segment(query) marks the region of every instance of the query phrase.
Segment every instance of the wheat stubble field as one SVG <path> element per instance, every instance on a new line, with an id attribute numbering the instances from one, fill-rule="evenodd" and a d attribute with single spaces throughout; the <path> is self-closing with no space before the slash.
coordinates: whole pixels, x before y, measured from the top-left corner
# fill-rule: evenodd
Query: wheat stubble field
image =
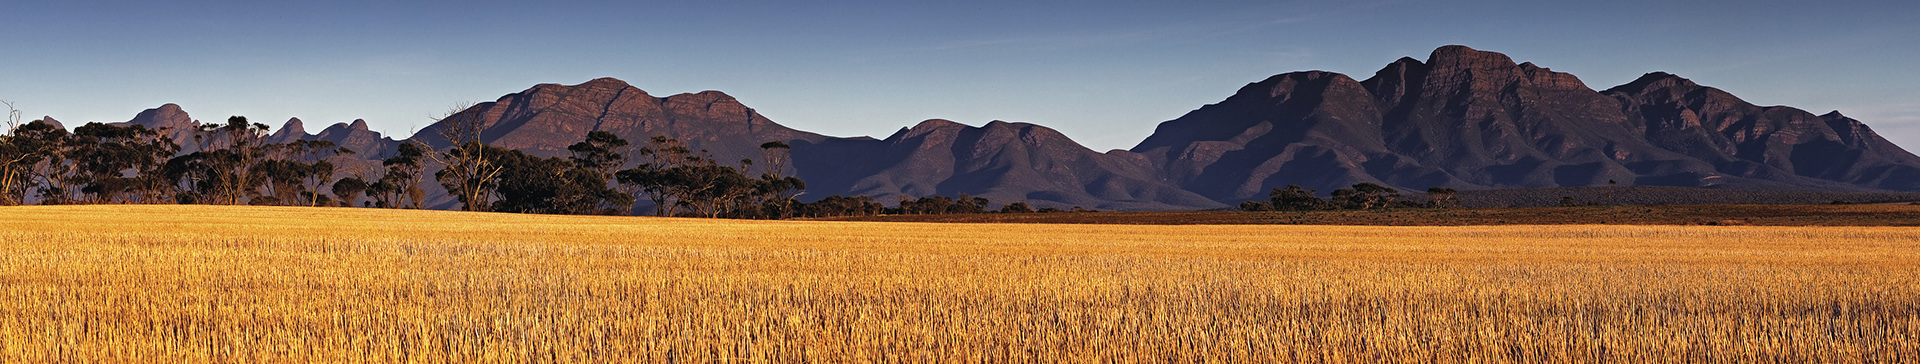
<path id="1" fill-rule="evenodd" d="M 750 221 L 522 215 L 364 209 L 182 206 L 0 207 L 0 362 L 516 362 L 1688 362 L 1920 362 L 1920 229 L 1889 227 L 1528 226 L 1465 227 L 1171 226 Z"/>

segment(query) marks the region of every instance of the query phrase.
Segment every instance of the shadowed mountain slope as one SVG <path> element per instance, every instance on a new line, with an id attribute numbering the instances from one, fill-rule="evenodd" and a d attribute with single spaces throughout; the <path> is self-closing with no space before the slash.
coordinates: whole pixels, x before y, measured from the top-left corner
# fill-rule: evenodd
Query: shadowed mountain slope
<path id="1" fill-rule="evenodd" d="M 1139 154 L 1123 151 L 1101 153 L 1090 150 L 1054 130 L 1034 124 L 994 121 L 977 128 L 945 120 L 927 120 L 913 127 L 903 129 L 883 140 L 861 139 L 840 139 L 818 144 L 795 144 L 794 154 L 803 179 L 809 181 L 809 194 L 869 195 L 887 203 L 899 198 L 936 195 L 951 196 L 963 193 L 1001 203 L 1025 201 L 1037 207 L 1085 207 L 1110 210 L 1170 210 L 1224 207 L 1217 203 L 1159 180 L 1152 165 Z"/>
<path id="2" fill-rule="evenodd" d="M 1603 92 L 1620 101 L 1630 126 L 1642 130 L 1649 143 L 1713 164 L 1718 172 L 1736 176 L 1780 181 L 1814 187 L 1829 187 L 1832 181 L 1865 188 L 1907 191 L 1920 189 L 1920 158 L 1892 144 L 1857 120 L 1845 117 L 1836 110 L 1822 116 L 1786 106 L 1761 107 L 1746 102 L 1722 90 L 1698 85 L 1678 76 L 1657 72 Z"/>
<path id="3" fill-rule="evenodd" d="M 1527 63 L 1516 64 L 1505 55 L 1458 46 L 1436 48 L 1425 62 L 1402 57 L 1363 81 L 1323 71 L 1285 73 L 1247 86 L 1222 102 L 1206 106 L 1160 125 L 1154 134 L 1131 150 L 1145 155 L 1179 186 L 1223 202 L 1263 198 L 1269 189 L 1295 183 L 1324 191 L 1366 181 L 1417 191 L 1434 185 L 1464 189 L 1565 187 L 1622 184 L 1764 189 L 1920 190 L 1920 159 L 1886 142 L 1856 121 L 1839 116 L 1820 117 L 1789 107 L 1756 107 L 1725 93 L 1661 73 L 1603 92 L 1594 91 L 1574 76 Z"/>

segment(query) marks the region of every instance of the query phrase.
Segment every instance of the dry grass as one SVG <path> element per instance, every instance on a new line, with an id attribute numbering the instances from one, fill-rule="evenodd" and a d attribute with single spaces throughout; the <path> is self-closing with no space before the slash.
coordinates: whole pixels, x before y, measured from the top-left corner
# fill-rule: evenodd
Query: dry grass
<path id="1" fill-rule="evenodd" d="M 0 362 L 1368 362 L 1920 362 L 1920 228 L 1539 226 L 1449 227 L 1006 225 L 752 221 L 542 216 L 391 210 L 177 206 L 0 207 Z"/>

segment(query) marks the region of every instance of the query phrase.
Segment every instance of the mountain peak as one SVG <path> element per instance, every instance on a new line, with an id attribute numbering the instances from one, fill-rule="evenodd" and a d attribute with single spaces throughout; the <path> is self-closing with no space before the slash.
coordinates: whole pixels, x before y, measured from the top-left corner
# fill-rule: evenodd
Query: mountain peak
<path id="1" fill-rule="evenodd" d="M 1317 70 L 1289 72 L 1272 76 L 1259 82 L 1248 84 L 1236 92 L 1235 96 L 1254 97 L 1261 99 L 1283 98 L 1290 94 L 1291 90 L 1302 85 L 1320 85 L 1315 88 L 1322 88 L 1329 84 L 1337 82 L 1355 82 L 1343 74 Z"/>
<path id="2" fill-rule="evenodd" d="M 537 84 L 521 93 L 528 94 L 568 94 L 576 92 L 603 93 L 615 94 L 627 91 L 630 89 L 639 90 L 625 81 L 610 77 L 601 77 L 577 84 L 569 85 L 554 83 L 545 83 Z M 637 94 L 646 94 L 643 90 Z M 510 94 L 505 97 L 510 97 L 514 94 Z"/>
<path id="3" fill-rule="evenodd" d="M 355 119 L 349 126 L 350 129 L 355 130 L 368 130 L 368 126 L 364 119 Z"/>
<path id="4" fill-rule="evenodd" d="M 1345 77 L 1344 74 L 1320 70 L 1309 70 L 1307 71 L 1299 71 L 1291 72 L 1275 75 L 1256 83 L 1249 85 L 1268 85 L 1289 80 L 1313 80 L 1328 77 Z"/>
<path id="5" fill-rule="evenodd" d="M 279 132 L 298 132 L 303 133 L 305 132 L 303 120 L 293 117 L 284 123 Z"/>
<path id="6" fill-rule="evenodd" d="M 1694 83 L 1687 79 L 1670 73 L 1659 71 L 1647 73 L 1635 81 L 1647 80 L 1645 81 L 1668 81 L 1679 82 L 1691 85 Z"/>
<path id="7" fill-rule="evenodd" d="M 621 88 L 632 87 L 628 82 L 611 77 L 601 77 L 589 81 L 576 86 L 612 87 Z"/>
<path id="8" fill-rule="evenodd" d="M 1649 90 L 1676 87 L 1682 87 L 1689 88 L 1700 87 L 1699 85 L 1685 78 L 1665 72 L 1656 71 L 1647 73 L 1631 82 L 1609 89 L 1603 92 L 1619 92 L 1631 94 L 1642 93 Z"/>
<path id="9" fill-rule="evenodd" d="M 305 130 L 303 122 L 297 118 L 291 118 L 276 132 L 270 135 L 268 139 L 270 143 L 286 143 L 305 138 L 308 135 Z"/>
<path id="10" fill-rule="evenodd" d="M 921 122 L 910 128 L 911 131 L 921 132 L 952 128 L 963 128 L 968 126 L 960 123 L 944 119 L 929 119 Z"/>
<path id="11" fill-rule="evenodd" d="M 65 126 L 57 120 L 49 116 L 44 116 L 38 120 L 40 120 L 50 125 L 60 129 L 65 129 Z"/>
<path id="12" fill-rule="evenodd" d="M 691 99 L 704 100 L 708 103 L 726 101 L 733 101 L 737 102 L 737 99 L 724 92 L 716 90 L 706 90 L 694 93 L 684 93 L 667 97 L 673 99 Z"/>
<path id="13" fill-rule="evenodd" d="M 884 139 L 890 141 L 922 136 L 934 133 L 941 130 L 960 128 L 968 128 L 969 126 L 948 120 L 942 119 L 928 119 L 910 127 L 902 127 L 891 135 Z"/>
<path id="14" fill-rule="evenodd" d="M 123 124 L 142 125 L 152 129 L 169 128 L 182 132 L 195 128 L 198 124 L 177 104 L 168 103 L 155 108 L 144 110 L 129 121 Z"/>
<path id="15" fill-rule="evenodd" d="M 1516 66 L 1515 62 L 1505 54 L 1494 52 L 1476 50 L 1462 45 L 1450 45 L 1436 48 L 1430 55 L 1426 64 L 1438 68 L 1488 68 L 1511 67 Z"/>

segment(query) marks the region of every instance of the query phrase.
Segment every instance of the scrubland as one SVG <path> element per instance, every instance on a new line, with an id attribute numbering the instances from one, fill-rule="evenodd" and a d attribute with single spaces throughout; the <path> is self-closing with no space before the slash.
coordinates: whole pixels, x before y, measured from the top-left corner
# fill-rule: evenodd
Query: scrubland
<path id="1" fill-rule="evenodd" d="M 1920 229 L 1891 227 L 1614 226 L 1589 225 L 1424 227 L 1332 226 L 1176 226 L 759 221 L 523 215 L 362 209 L 96 205 L 0 207 L 0 362 L 455 362 L 470 363 L 583 362 L 1368 362 L 1920 362 Z"/>

